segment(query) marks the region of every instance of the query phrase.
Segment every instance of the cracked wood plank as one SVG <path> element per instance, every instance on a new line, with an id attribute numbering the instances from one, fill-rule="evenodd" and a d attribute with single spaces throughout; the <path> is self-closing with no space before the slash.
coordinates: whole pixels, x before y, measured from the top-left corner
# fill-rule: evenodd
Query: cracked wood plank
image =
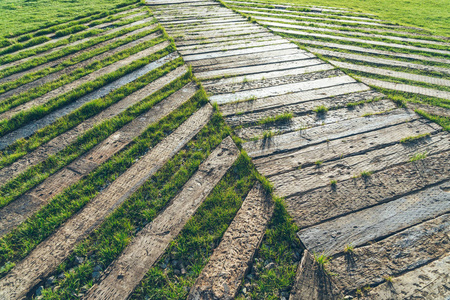
<path id="1" fill-rule="evenodd" d="M 412 271 L 431 262 L 444 255 L 448 255 L 450 248 L 450 215 L 446 214 L 439 217 L 409 228 L 396 234 L 367 246 L 353 249 L 353 254 L 340 256 L 332 260 L 329 265 L 329 270 L 334 273 L 338 274 L 338 279 L 337 284 L 339 289 L 348 292 L 369 285 L 377 285 L 385 282 L 384 276 L 396 276 L 406 272 Z"/>
<path id="2" fill-rule="evenodd" d="M 435 186 L 429 187 L 421 191 L 402 197 L 398 199 L 359 211 L 302 230 L 297 233 L 299 237 L 306 248 L 317 253 L 324 252 L 330 255 L 342 252 L 345 248 L 345 246 L 350 244 L 355 247 L 366 244 L 370 241 L 379 239 L 393 234 L 409 227 L 439 216 L 450 211 L 450 183 L 448 182 Z"/>
<path id="3" fill-rule="evenodd" d="M 271 218 L 273 211 L 273 205 L 271 197 L 267 194 L 258 182 L 248 194 L 236 216 L 224 234 L 219 245 L 215 250 L 208 263 L 203 269 L 191 290 L 188 299 L 192 300 L 207 299 L 234 299 L 237 294 L 243 279 L 264 236 L 267 225 Z"/>

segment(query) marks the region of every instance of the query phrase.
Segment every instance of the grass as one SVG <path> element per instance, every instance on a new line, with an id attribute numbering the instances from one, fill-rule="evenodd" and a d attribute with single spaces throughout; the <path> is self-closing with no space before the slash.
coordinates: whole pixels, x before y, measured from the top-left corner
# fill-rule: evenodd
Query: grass
<path id="1" fill-rule="evenodd" d="M 68 188 L 62 193 L 54 197 L 49 204 L 45 206 L 39 211 L 0 240 L 0 266 L 8 265 L 24 257 L 42 241 L 47 237 L 68 218 L 73 214 L 79 210 L 88 202 L 130 167 L 136 160 L 147 152 L 149 148 L 153 147 L 185 121 L 185 120 L 207 102 L 204 91 L 200 91 L 189 101 L 184 104 L 179 108 L 158 122 L 148 127 L 146 131 L 133 141 L 131 145 L 117 154 L 112 158 L 92 172 L 82 180 Z"/>
<path id="2" fill-rule="evenodd" d="M 185 76 L 171 83 L 163 88 L 159 91 L 147 97 L 118 115 L 97 125 L 83 134 L 72 144 L 63 150 L 52 156 L 48 157 L 45 161 L 30 168 L 4 185 L 0 193 L 0 207 L 3 207 L 43 180 L 87 151 L 105 139 L 111 134 L 141 114 L 149 109 L 154 105 L 189 82 L 192 75 L 189 71 Z M 107 96 L 96 101 L 97 107 L 93 105 L 87 105 L 81 108 L 72 114 L 65 117 L 56 122 L 59 126 L 50 125 L 45 131 L 49 131 L 52 135 L 57 135 L 63 132 L 67 127 L 72 122 L 76 124 L 77 116 L 82 116 L 91 113 L 99 112 L 109 105 L 122 99 L 128 95 L 149 83 L 164 75 L 182 63 L 181 59 L 142 77 L 126 86 Z M 16 149 L 16 152 L 3 159 L 3 163 L 10 162 L 26 154 L 29 148 Z M 36 136 L 34 140 L 35 144 L 41 144 L 45 141 L 49 140 L 49 137 L 44 135 L 39 141 Z"/>
<path id="3" fill-rule="evenodd" d="M 449 28 L 450 18 L 448 11 L 450 11 L 450 3 L 446 0 L 418 0 L 404 1 L 374 0 L 370 1 L 358 0 L 271 0 L 266 2 L 271 4 L 280 3 L 289 3 L 303 5 L 311 5 L 328 6 L 348 9 L 356 12 L 373 13 L 385 20 L 401 24 L 420 27 L 436 34 L 450 36 Z"/>
<path id="4" fill-rule="evenodd" d="M 124 5 L 137 3 L 140 1 L 134 0 L 78 0 L 64 1 L 60 0 L 56 1 L 50 0 L 31 1 L 27 0 L 3 0 L 0 4 L 0 9 L 3 13 L 0 16 L 0 32 L 4 34 L 14 35 L 15 34 L 47 27 L 90 15 L 108 11 Z"/>
<path id="5" fill-rule="evenodd" d="M 291 113 L 285 113 L 274 116 L 270 116 L 259 121 L 258 123 L 259 125 L 263 125 L 276 124 L 285 123 L 289 121 L 293 118 L 293 114 Z"/>
<path id="6" fill-rule="evenodd" d="M 321 166 L 323 163 L 323 161 L 321 160 L 317 160 L 317 162 L 316 160 L 314 164 L 317 166 Z"/>
<path id="7" fill-rule="evenodd" d="M 425 159 L 427 157 L 427 153 L 416 153 L 416 154 L 411 157 L 410 157 L 409 161 L 412 162 L 417 161 L 423 159 Z"/>
<path id="8" fill-rule="evenodd" d="M 336 187 L 337 183 L 337 180 L 332 180 L 331 179 L 330 184 L 332 187 Z"/>
<path id="9" fill-rule="evenodd" d="M 414 136 L 409 136 L 401 139 L 400 142 L 401 143 L 405 144 L 410 143 L 426 138 L 430 136 L 430 133 L 423 133 L 425 134 L 421 134 Z"/>
<path id="10" fill-rule="evenodd" d="M 264 131 L 263 134 L 263 139 L 268 139 L 272 138 L 275 134 L 273 131 L 269 130 L 268 131 Z"/>
<path id="11" fill-rule="evenodd" d="M 417 113 L 426 118 L 442 126 L 445 131 L 450 131 L 450 118 L 448 117 L 442 116 L 438 116 L 427 113 L 421 110 L 415 110 Z"/>
<path id="12" fill-rule="evenodd" d="M 174 157 L 113 213 L 102 225 L 77 247 L 72 256 L 58 267 L 56 275 L 63 272 L 67 274 L 65 279 L 58 281 L 58 290 L 47 289 L 43 293 L 47 299 L 71 299 L 73 293 L 78 294 L 84 286 L 90 287 L 92 283 L 92 274 L 94 266 L 100 266 L 104 268 L 117 258 L 126 246 L 133 238 L 137 231 L 153 220 L 156 216 L 180 190 L 197 169 L 200 164 L 231 131 L 226 125 L 221 117 L 216 113 L 211 122 L 207 125 Z M 168 256 L 172 259 L 185 262 L 186 276 L 182 283 L 177 282 L 172 264 L 165 269 L 156 266 L 151 270 L 147 278 L 151 283 L 151 274 L 156 273 L 161 269 L 171 271 L 163 280 L 173 280 L 174 285 L 180 284 L 183 288 L 188 282 L 192 283 L 201 267 L 207 261 L 207 252 L 202 250 L 210 249 L 211 241 L 216 245 L 241 203 L 243 198 L 254 183 L 253 168 L 248 157 L 241 156 L 236 162 L 200 208 L 195 216 L 190 220 L 181 234 L 171 245 L 164 258 L 158 264 L 162 265 Z M 142 284 L 136 293 L 141 294 L 154 293 L 145 291 L 155 289 L 157 293 L 171 295 L 173 285 L 161 286 L 158 290 L 159 282 L 155 286 Z M 74 265 L 75 256 L 84 257 L 84 262 L 80 265 Z M 184 294 L 185 290 L 180 288 L 179 291 Z"/>
<path id="13" fill-rule="evenodd" d="M 363 178 L 367 178 L 369 177 L 374 173 L 371 171 L 362 171 L 359 176 L 359 177 Z"/>
<path id="14" fill-rule="evenodd" d="M 331 260 L 331 257 L 326 255 L 325 253 L 319 254 L 314 252 L 313 254 L 314 258 L 315 261 L 322 270 L 325 270 L 326 267 Z"/>
<path id="15" fill-rule="evenodd" d="M 326 106 L 322 105 L 320 106 L 319 106 L 313 109 L 313 111 L 317 113 L 318 114 L 325 114 L 329 110 Z"/>
<path id="16" fill-rule="evenodd" d="M 354 246 L 350 244 L 347 244 L 344 249 L 344 253 L 349 254 L 353 253 L 354 251 Z"/>

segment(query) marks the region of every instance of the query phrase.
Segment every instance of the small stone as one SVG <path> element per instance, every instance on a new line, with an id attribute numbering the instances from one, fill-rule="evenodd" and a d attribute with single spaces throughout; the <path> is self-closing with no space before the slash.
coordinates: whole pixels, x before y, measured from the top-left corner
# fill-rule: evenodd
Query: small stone
<path id="1" fill-rule="evenodd" d="M 38 297 L 42 295 L 42 291 L 44 290 L 44 286 L 39 286 L 35 293 L 36 296 Z"/>
<path id="2" fill-rule="evenodd" d="M 84 286 L 80 288 L 80 293 L 86 293 L 89 289 L 87 285 Z"/>
<path id="3" fill-rule="evenodd" d="M 173 270 L 174 274 L 179 275 L 181 273 L 180 270 L 176 269 Z"/>
<path id="4" fill-rule="evenodd" d="M 173 260 L 172 262 L 172 266 L 177 266 L 178 264 L 178 260 Z"/>
<path id="5" fill-rule="evenodd" d="M 55 284 L 55 278 L 56 277 L 52 276 L 50 277 L 46 280 L 45 286 L 47 287 L 50 287 Z"/>
<path id="6" fill-rule="evenodd" d="M 280 300 L 286 300 L 286 299 L 283 295 L 282 297 L 281 295 Z"/>
<path id="7" fill-rule="evenodd" d="M 166 269 L 167 268 L 167 264 L 165 263 L 161 263 L 160 266 L 162 269 Z"/>
<path id="8" fill-rule="evenodd" d="M 101 265 L 96 265 L 93 269 L 94 272 L 100 272 L 104 270 L 102 268 Z"/>
<path id="9" fill-rule="evenodd" d="M 182 269 L 180 270 L 182 275 L 185 275 L 186 274 L 186 270 L 184 268 L 180 268 Z"/>
<path id="10" fill-rule="evenodd" d="M 76 256 L 75 259 L 75 264 L 79 265 L 83 263 L 84 262 L 84 258 L 82 257 L 80 257 Z"/>
<path id="11" fill-rule="evenodd" d="M 95 279 L 96 279 L 100 278 L 101 274 L 99 271 L 94 271 L 92 274 L 92 278 Z"/>
<path id="12" fill-rule="evenodd" d="M 270 263 L 268 263 L 264 268 L 268 270 L 270 270 L 276 267 L 276 264 L 272 262 Z"/>
<path id="13" fill-rule="evenodd" d="M 353 299 L 354 297 L 350 295 L 348 295 L 343 298 L 344 299 Z"/>
<path id="14" fill-rule="evenodd" d="M 65 273 L 62 273 L 58 275 L 57 278 L 60 279 L 60 280 L 65 279 L 66 276 Z"/>
<path id="15" fill-rule="evenodd" d="M 242 290 L 243 294 L 247 294 L 247 289 L 244 287 Z"/>

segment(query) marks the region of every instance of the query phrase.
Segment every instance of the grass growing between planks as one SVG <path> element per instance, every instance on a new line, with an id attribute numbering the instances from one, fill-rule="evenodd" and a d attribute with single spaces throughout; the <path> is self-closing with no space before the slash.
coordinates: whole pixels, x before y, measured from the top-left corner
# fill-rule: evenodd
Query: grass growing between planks
<path id="1" fill-rule="evenodd" d="M 0 79 L 1 78 L 20 72 L 27 70 L 45 63 L 50 62 L 82 50 L 88 50 L 89 48 L 101 43 L 106 42 L 113 39 L 140 29 L 144 27 L 148 26 L 154 23 L 154 21 L 152 21 L 122 29 L 116 32 L 100 36 L 101 37 L 95 37 L 87 41 L 77 45 L 69 46 L 46 55 L 28 60 L 17 65 L 13 65 L 10 67 L 4 69 L 0 75 Z"/>
<path id="2" fill-rule="evenodd" d="M 56 275 L 65 272 L 66 277 L 58 283 L 59 287 L 55 292 L 50 289 L 43 291 L 47 299 L 70 299 L 73 292 L 78 293 L 84 291 L 92 285 L 95 270 L 103 269 L 116 259 L 138 231 L 154 219 L 157 215 L 181 189 L 184 185 L 195 172 L 198 167 L 231 131 L 219 115 L 215 114 L 210 122 L 183 149 L 149 180 L 106 220 L 104 224 L 89 237 L 79 245 L 72 256 L 58 268 Z M 248 158 L 241 156 L 211 194 L 195 216 L 188 224 L 179 238 L 171 244 L 170 253 L 176 252 L 178 260 L 191 255 L 196 256 L 189 261 L 197 259 L 203 262 L 206 252 L 200 250 L 210 246 L 211 241 L 220 238 L 246 194 L 254 183 L 251 164 Z M 201 266 L 191 266 L 186 259 L 185 267 L 188 273 L 197 274 Z M 86 258 L 80 266 L 75 263 L 75 256 Z M 219 233 L 203 236 L 206 230 L 209 234 L 219 228 Z M 203 231 L 198 230 L 204 225 Z M 164 285 L 165 290 L 170 286 Z M 180 287 L 184 295 L 185 290 Z M 145 285 L 141 290 L 146 290 Z M 190 279 L 195 280 L 196 276 Z"/>
<path id="3" fill-rule="evenodd" d="M 427 113 L 421 110 L 415 110 L 416 112 L 417 113 L 426 118 L 436 123 L 441 126 L 442 126 L 445 131 L 450 131 L 450 118 L 448 117 L 442 116 L 438 116 Z"/>
<path id="4" fill-rule="evenodd" d="M 195 112 L 207 102 L 204 91 L 200 91 L 179 108 L 158 122 L 148 127 L 146 131 L 136 139 L 127 147 L 114 156 L 83 179 L 52 199 L 49 204 L 45 206 L 30 218 L 0 240 L 0 268 L 4 272 L 0 276 L 4 276 L 13 266 L 15 262 L 23 258 L 71 216 L 97 195 L 101 191 L 128 169 L 133 163 L 177 128 Z"/>
<path id="5" fill-rule="evenodd" d="M 2 93 L 43 77 L 84 61 L 88 59 L 137 40 L 151 34 L 156 33 L 160 30 L 160 26 L 152 29 L 121 39 L 106 45 L 81 54 L 80 55 L 66 60 L 54 66 L 50 66 L 41 70 L 34 72 L 30 72 L 21 77 L 16 80 L 6 82 L 0 85 L 0 93 Z M 52 81 L 51 87 L 55 88 L 63 84 L 68 80 L 72 81 L 86 74 L 84 70 L 90 68 L 97 67 L 97 65 L 102 65 L 101 61 L 97 60 L 97 61 L 80 69 L 74 70 L 68 74 L 67 73 L 63 75 L 56 80 Z M 43 85 L 39 87 L 31 90 L 35 92 L 34 98 L 45 93 Z M 19 96 L 11 97 L 1 103 L 2 108 L 7 103 L 11 103 L 13 99 L 17 99 Z M 112 55 L 107 59 L 112 62 Z M 58 85 L 54 86 L 57 81 Z M 124 53 L 125 50 L 120 53 Z M 105 59 L 101 60 L 105 62 Z M 68 79 L 72 77 L 74 79 Z"/>
<path id="6" fill-rule="evenodd" d="M 160 36 L 148 41 L 144 42 L 100 60 L 95 61 L 90 64 L 80 68 L 76 69 L 69 73 L 64 74 L 60 77 L 54 80 L 34 88 L 8 98 L 4 101 L 0 103 L 0 112 L 4 112 L 12 108 L 37 98 L 55 89 L 101 69 L 118 61 L 128 58 L 128 57 L 165 41 L 167 37 Z M 0 87 L 0 89 L 6 86 L 9 88 L 13 85 L 19 85 L 24 81 L 22 78 L 16 81 L 8 83 Z M 152 30 L 150 33 L 155 32 L 159 30 Z M 26 76 L 30 78 L 35 76 Z M 30 81 L 27 77 L 26 81 Z"/>
<path id="7" fill-rule="evenodd" d="M 115 71 L 100 77 L 90 82 L 86 83 L 75 89 L 67 93 L 52 99 L 44 104 L 30 108 L 31 109 L 20 112 L 9 119 L 0 120 L 0 137 L 23 126 L 32 121 L 39 119 L 60 108 L 68 104 L 73 102 L 86 95 L 144 66 L 175 51 L 175 46 L 172 42 L 169 46 L 153 54 L 135 61 Z"/>
<path id="8" fill-rule="evenodd" d="M 248 156 L 242 154 L 200 207 L 196 213 L 188 222 L 180 234 L 171 244 L 169 248 L 158 262 L 148 273 L 130 299 L 186 299 L 190 288 L 207 262 L 214 249 L 219 245 L 221 238 L 237 212 L 246 196 L 256 181 L 255 170 Z"/>
<path id="9" fill-rule="evenodd" d="M 192 73 L 189 71 L 182 77 L 167 85 L 162 89 L 147 97 L 118 115 L 97 125 L 83 134 L 72 144 L 63 150 L 56 154 L 51 156 L 41 163 L 35 166 L 30 168 L 4 185 L 0 193 L 0 207 L 3 207 L 24 193 L 44 180 L 49 176 L 71 162 L 84 153 L 91 149 L 105 139 L 111 134 L 119 129 L 143 113 L 147 111 L 153 106 L 188 83 L 191 79 Z M 120 100 L 151 82 L 163 76 L 183 63 L 181 58 L 173 62 L 142 77 L 135 82 L 128 85 L 107 96 L 96 101 L 96 107 L 92 105 L 87 105 L 74 113 L 61 119 L 56 123 L 62 127 L 51 125 L 45 129 L 57 136 L 66 129 L 67 124 L 72 127 L 77 124 L 77 119 L 83 120 L 87 113 L 93 113 L 102 111 L 106 107 Z M 19 152 L 18 151 L 9 157 L 10 161 L 26 154 L 26 148 Z M 49 139 L 45 136 L 41 141 L 41 145 L 43 140 Z M 71 121 L 75 124 L 70 125 Z"/>
<path id="10" fill-rule="evenodd" d="M 328 6 L 340 8 L 345 8 L 355 12 L 373 13 L 385 20 L 405 25 L 410 25 L 422 28 L 439 35 L 450 36 L 449 28 L 450 18 L 448 11 L 450 11 L 450 3 L 446 0 L 422 0 L 400 1 L 378 0 L 364 1 L 366 0 L 268 0 L 264 1 L 260 1 L 272 4 L 289 3 L 300 5 L 309 5 Z"/>
<path id="11" fill-rule="evenodd" d="M 290 290 L 294 281 L 298 264 L 301 258 L 302 249 L 299 241 L 296 235 L 298 229 L 287 212 L 283 200 L 275 198 L 275 207 L 273 216 L 259 250 L 254 259 L 252 269 L 249 275 L 245 278 L 243 286 L 239 295 L 238 299 L 280 299 L 281 296 L 288 298 Z"/>
<path id="12" fill-rule="evenodd" d="M 103 12 L 107 12 L 125 6 L 138 3 L 138 0 L 76 0 L 68 1 L 56 0 L 58 1 L 48 0 L 33 1 L 25 0 L 3 0 L 0 4 L 0 11 L 5 12 L 0 15 L 0 30 L 4 35 L 13 36 L 39 29 L 50 27 L 76 19 L 83 18 Z"/>

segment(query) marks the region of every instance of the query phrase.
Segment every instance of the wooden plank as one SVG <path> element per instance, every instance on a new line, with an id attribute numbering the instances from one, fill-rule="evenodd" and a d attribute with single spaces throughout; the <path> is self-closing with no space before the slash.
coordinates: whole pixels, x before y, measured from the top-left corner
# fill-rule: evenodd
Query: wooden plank
<path id="1" fill-rule="evenodd" d="M 342 85 L 352 83 L 357 83 L 354 79 L 346 75 L 344 76 L 315 80 L 308 82 L 304 82 L 281 85 L 239 92 L 219 95 L 214 95 L 210 97 L 210 101 L 217 103 L 221 105 L 233 102 L 251 99 L 256 98 L 261 98 L 270 97 L 293 93 L 297 93 L 302 91 L 315 89 L 324 88 L 336 85 Z"/>
<path id="2" fill-rule="evenodd" d="M 424 266 L 404 274 L 398 277 L 393 278 L 392 283 L 388 282 L 382 284 L 370 290 L 366 298 L 376 300 L 395 300 L 415 298 L 434 300 L 435 299 L 447 299 L 450 295 L 450 289 L 448 288 L 450 285 L 450 256 L 447 255 L 432 262 Z"/>
<path id="3" fill-rule="evenodd" d="M 361 133 L 341 139 L 332 140 L 300 149 L 296 151 L 277 154 L 257 159 L 254 162 L 259 171 L 265 176 L 269 177 L 293 171 L 297 169 L 301 166 L 304 168 L 312 165 L 319 160 L 324 162 L 332 160 L 337 160 L 352 155 L 360 154 L 386 146 L 397 144 L 402 137 L 415 136 L 419 134 L 435 133 L 441 129 L 433 123 L 419 119 L 412 121 Z M 440 140 L 450 139 L 450 136 L 446 133 L 436 135 L 435 142 L 444 142 Z M 414 149 L 408 145 L 404 145 L 403 150 L 409 153 Z M 332 118 L 329 123 L 336 123 Z"/>
<path id="4" fill-rule="evenodd" d="M 247 48 L 260 47 L 281 44 L 286 43 L 286 39 L 276 39 L 274 40 L 267 40 L 250 42 L 246 43 L 242 41 L 239 43 L 234 45 L 227 43 L 222 43 L 206 46 L 208 47 L 202 47 L 202 45 L 198 45 L 196 49 L 185 49 L 187 50 L 178 49 L 183 56 L 186 55 L 202 54 L 207 53 L 228 51 L 233 50 Z"/>
<path id="5" fill-rule="evenodd" d="M 223 94 L 258 89 L 268 87 L 294 83 L 305 82 L 321 79 L 335 77 L 344 75 L 346 74 L 338 69 L 334 69 L 330 64 L 322 64 L 309 67 L 302 67 L 280 71 L 266 72 L 250 75 L 243 75 L 235 77 L 218 79 L 210 81 L 204 86 L 207 92 L 214 94 Z M 275 76 L 277 75 L 281 75 L 286 73 L 291 73 L 291 76 Z M 261 79 L 257 80 L 250 80 L 253 78 L 258 78 L 255 76 L 260 76 Z M 322 68 L 324 67 L 329 70 L 323 71 Z M 317 72 L 313 71 L 317 67 Z M 263 76 L 268 74 L 268 77 Z"/>
<path id="6" fill-rule="evenodd" d="M 156 105 L 147 112 L 136 118 L 89 151 L 58 172 L 54 174 L 38 185 L 0 210 L 0 236 L 9 232 L 45 205 L 55 196 L 99 166 L 125 147 L 144 131 L 151 124 L 166 116 L 189 99 L 196 90 L 189 89 L 188 91 L 182 91 L 175 93 Z"/>
<path id="7" fill-rule="evenodd" d="M 0 138 L 0 150 L 5 148 L 21 138 L 25 138 L 30 136 L 38 130 L 46 126 L 51 124 L 58 119 L 66 115 L 79 108 L 86 103 L 105 96 L 112 91 L 133 81 L 151 71 L 165 64 L 165 63 L 178 57 L 177 52 L 173 52 L 158 60 L 148 64 L 106 85 L 101 88 L 86 95 L 48 114 L 42 118 L 27 124 L 8 134 L 7 134 Z"/>
<path id="8" fill-rule="evenodd" d="M 306 248 L 303 252 L 303 256 L 298 268 L 289 299 L 290 300 L 322 299 L 332 300 L 333 299 L 338 299 L 339 293 L 332 279 L 321 266 L 318 265 L 313 256 Z"/>
<path id="9" fill-rule="evenodd" d="M 202 80 L 219 76 L 228 76 L 261 73 L 273 71 L 278 71 L 297 68 L 303 68 L 312 66 L 323 65 L 327 65 L 322 61 L 318 59 L 306 59 L 304 60 L 284 62 L 272 64 L 268 64 L 256 66 L 248 66 L 235 68 L 219 69 L 214 70 L 205 72 L 196 72 L 196 77 Z M 326 67 L 322 68 L 326 70 Z"/>
<path id="10" fill-rule="evenodd" d="M 262 138 L 264 132 L 269 131 L 275 132 L 278 134 L 282 134 L 316 126 L 320 126 L 363 116 L 367 114 L 374 114 L 384 112 L 390 110 L 395 109 L 396 105 L 390 100 L 383 100 L 356 106 L 355 108 L 342 108 L 328 111 L 325 115 L 319 115 L 313 112 L 309 114 L 293 118 L 286 122 L 272 124 L 256 125 L 235 130 L 236 134 L 241 138 L 247 140 L 257 138 Z"/>
<path id="11" fill-rule="evenodd" d="M 425 88 L 423 87 L 397 83 L 384 81 L 365 77 L 358 76 L 357 78 L 366 84 L 387 89 L 399 91 L 424 95 L 432 97 L 440 98 L 450 100 L 450 92 L 443 91 L 429 88 Z"/>
<path id="12" fill-rule="evenodd" d="M 425 153 L 429 155 L 437 154 L 450 148 L 448 139 L 440 136 L 433 136 L 427 140 L 413 145 L 406 145 L 399 143 L 383 148 L 354 155 L 331 161 L 327 161 L 318 166 L 307 167 L 302 169 L 274 176 L 270 178 L 276 189 L 276 193 L 281 196 L 288 196 L 306 192 L 324 186 L 329 185 L 331 180 L 341 181 L 360 176 L 361 172 L 376 172 L 397 164 L 407 163 L 415 154 Z M 402 138 L 400 135 L 396 137 Z M 339 154 L 334 154 L 339 157 Z M 440 141 L 440 143 L 435 142 Z"/>
<path id="13" fill-rule="evenodd" d="M 364 55 L 353 54 L 340 52 L 313 48 L 307 47 L 311 52 L 316 53 L 323 55 L 348 59 L 377 64 L 415 69 L 427 71 L 441 72 L 442 73 L 450 74 L 450 70 L 446 68 L 431 66 L 422 64 L 418 64 L 390 59 L 387 59 L 376 57 Z"/>
<path id="14" fill-rule="evenodd" d="M 347 101 L 341 97 L 339 97 L 340 101 L 335 100 L 336 96 L 342 96 L 352 98 L 351 95 L 352 94 L 371 90 L 367 85 L 356 83 L 352 83 L 350 84 L 339 85 L 327 88 L 306 91 L 278 96 L 264 98 L 251 101 L 238 102 L 220 106 L 222 113 L 226 116 L 230 116 L 227 120 L 234 126 L 253 122 L 264 117 L 256 118 L 254 116 L 261 112 L 279 109 L 290 106 L 302 107 L 306 105 L 308 106 L 304 109 L 299 110 L 305 112 L 311 111 L 318 106 L 326 104 L 327 107 L 341 107 L 346 105 L 346 103 L 355 102 L 351 100 Z M 251 112 L 251 114 L 241 114 L 244 112 Z M 239 114 L 238 117 L 234 115 Z"/>
<path id="15" fill-rule="evenodd" d="M 411 271 L 423 266 L 444 255 L 448 255 L 450 248 L 450 215 L 447 214 L 412 227 L 380 241 L 364 247 L 359 248 L 355 248 L 351 256 L 341 256 L 332 260 L 329 266 L 329 270 L 337 274 L 339 279 L 337 283 L 339 289 L 345 291 L 352 291 L 370 284 L 375 285 L 385 282 L 384 276 L 397 276 L 403 273 Z M 393 284 L 395 288 L 395 277 Z"/>
<path id="16" fill-rule="evenodd" d="M 271 46 L 252 48 L 236 50 L 226 51 L 206 54 L 192 55 L 187 55 L 183 57 L 187 61 L 203 60 L 216 58 L 227 57 L 235 56 L 249 54 L 265 52 L 270 51 L 277 51 L 291 49 L 296 49 L 298 48 L 295 44 L 287 42 L 286 44 Z"/>
<path id="17" fill-rule="evenodd" d="M 393 201 L 382 204 L 346 215 L 302 230 L 297 233 L 299 237 L 306 248 L 316 252 L 324 252 L 332 255 L 344 251 L 346 245 L 350 244 L 356 247 L 365 244 L 370 241 L 379 239 L 383 237 L 391 235 L 404 229 L 422 222 L 439 216 L 450 211 L 450 183 L 447 182 L 440 185 L 426 188 L 425 190 L 405 196 Z"/>
<path id="18" fill-rule="evenodd" d="M 1 186 L 27 169 L 43 161 L 51 155 L 53 155 L 62 150 L 76 140 L 80 136 L 88 130 L 106 120 L 116 116 L 131 106 L 145 98 L 181 76 L 187 71 L 187 67 L 183 65 L 172 71 L 166 75 L 157 79 L 149 84 L 145 87 L 135 92 L 107 108 L 98 114 L 86 120 L 74 128 L 59 135 L 48 142 L 40 146 L 36 149 L 10 165 L 0 169 L 0 186 Z M 176 93 L 182 99 L 186 99 L 191 97 L 195 93 L 196 89 L 194 85 L 190 84 Z"/>
<path id="19" fill-rule="evenodd" d="M 328 185 L 304 194 L 297 195 L 286 199 L 286 205 L 289 213 L 300 228 L 305 228 L 329 220 L 369 207 L 394 200 L 400 197 L 419 190 L 431 185 L 435 185 L 447 180 L 450 169 L 448 162 L 450 158 L 450 151 L 431 156 L 419 161 L 407 163 L 388 168 L 384 170 L 371 175 L 370 180 L 358 179 L 359 180 L 350 179 L 338 182 L 334 188 Z"/>
<path id="20" fill-rule="evenodd" d="M 118 259 L 108 267 L 99 284 L 93 286 L 89 292 L 85 295 L 85 299 L 127 299 L 137 285 L 144 277 L 147 272 L 164 252 L 171 241 L 179 234 L 181 230 L 225 174 L 239 155 L 239 151 L 230 137 L 223 141 L 199 167 L 198 171 L 191 177 L 177 196 L 170 202 L 169 206 L 152 221 L 143 228 L 127 247 Z"/>
<path id="21" fill-rule="evenodd" d="M 429 61 L 450 64 L 450 60 L 445 58 L 425 56 L 421 55 L 404 53 L 374 49 L 362 47 L 343 44 L 319 41 L 304 39 L 294 38 L 296 39 L 290 39 L 301 44 L 307 44 L 312 45 L 323 46 L 331 48 L 341 49 L 359 52 L 364 54 L 368 54 L 383 55 L 402 58 L 413 59 L 421 61 Z"/>
<path id="22" fill-rule="evenodd" d="M 270 196 L 266 194 L 261 185 L 257 183 L 247 196 L 236 216 L 226 231 L 219 245 L 215 250 L 208 263 L 204 268 L 191 289 L 188 299 L 234 299 L 246 273 L 252 262 L 255 252 L 259 247 L 265 233 L 267 225 L 271 218 L 273 211 L 273 204 Z"/>
<path id="23" fill-rule="evenodd" d="M 61 226 L 49 237 L 35 248 L 26 258 L 21 261 L 4 277 L 0 281 L 0 291 L 13 299 L 21 298 L 44 277 L 48 276 L 61 262 L 69 256 L 75 246 L 100 225 L 103 221 L 114 209 L 120 205 L 184 146 L 208 122 L 212 113 L 212 107 L 208 104 L 193 115 L 176 130 L 153 148 L 137 162 L 96 197 L 89 202 L 86 206 Z"/>
<path id="24" fill-rule="evenodd" d="M 399 78 L 431 84 L 446 86 L 450 86 L 450 80 L 442 79 L 437 77 L 433 77 L 414 74 L 413 73 L 399 72 L 386 69 L 370 67 L 369 66 L 357 65 L 349 63 L 337 61 L 330 60 L 329 62 L 337 67 L 346 69 L 359 71 L 374 74 Z"/>
<path id="25" fill-rule="evenodd" d="M 397 109 L 381 115 L 374 115 L 367 117 L 353 119 L 332 124 L 325 125 L 317 128 L 316 127 L 300 131 L 278 135 L 266 140 L 248 142 L 243 144 L 243 147 L 251 157 L 255 158 L 259 157 L 272 155 L 278 153 L 285 152 L 323 142 L 342 138 L 391 126 L 408 121 L 412 121 L 418 117 L 414 112 L 406 109 Z"/>

